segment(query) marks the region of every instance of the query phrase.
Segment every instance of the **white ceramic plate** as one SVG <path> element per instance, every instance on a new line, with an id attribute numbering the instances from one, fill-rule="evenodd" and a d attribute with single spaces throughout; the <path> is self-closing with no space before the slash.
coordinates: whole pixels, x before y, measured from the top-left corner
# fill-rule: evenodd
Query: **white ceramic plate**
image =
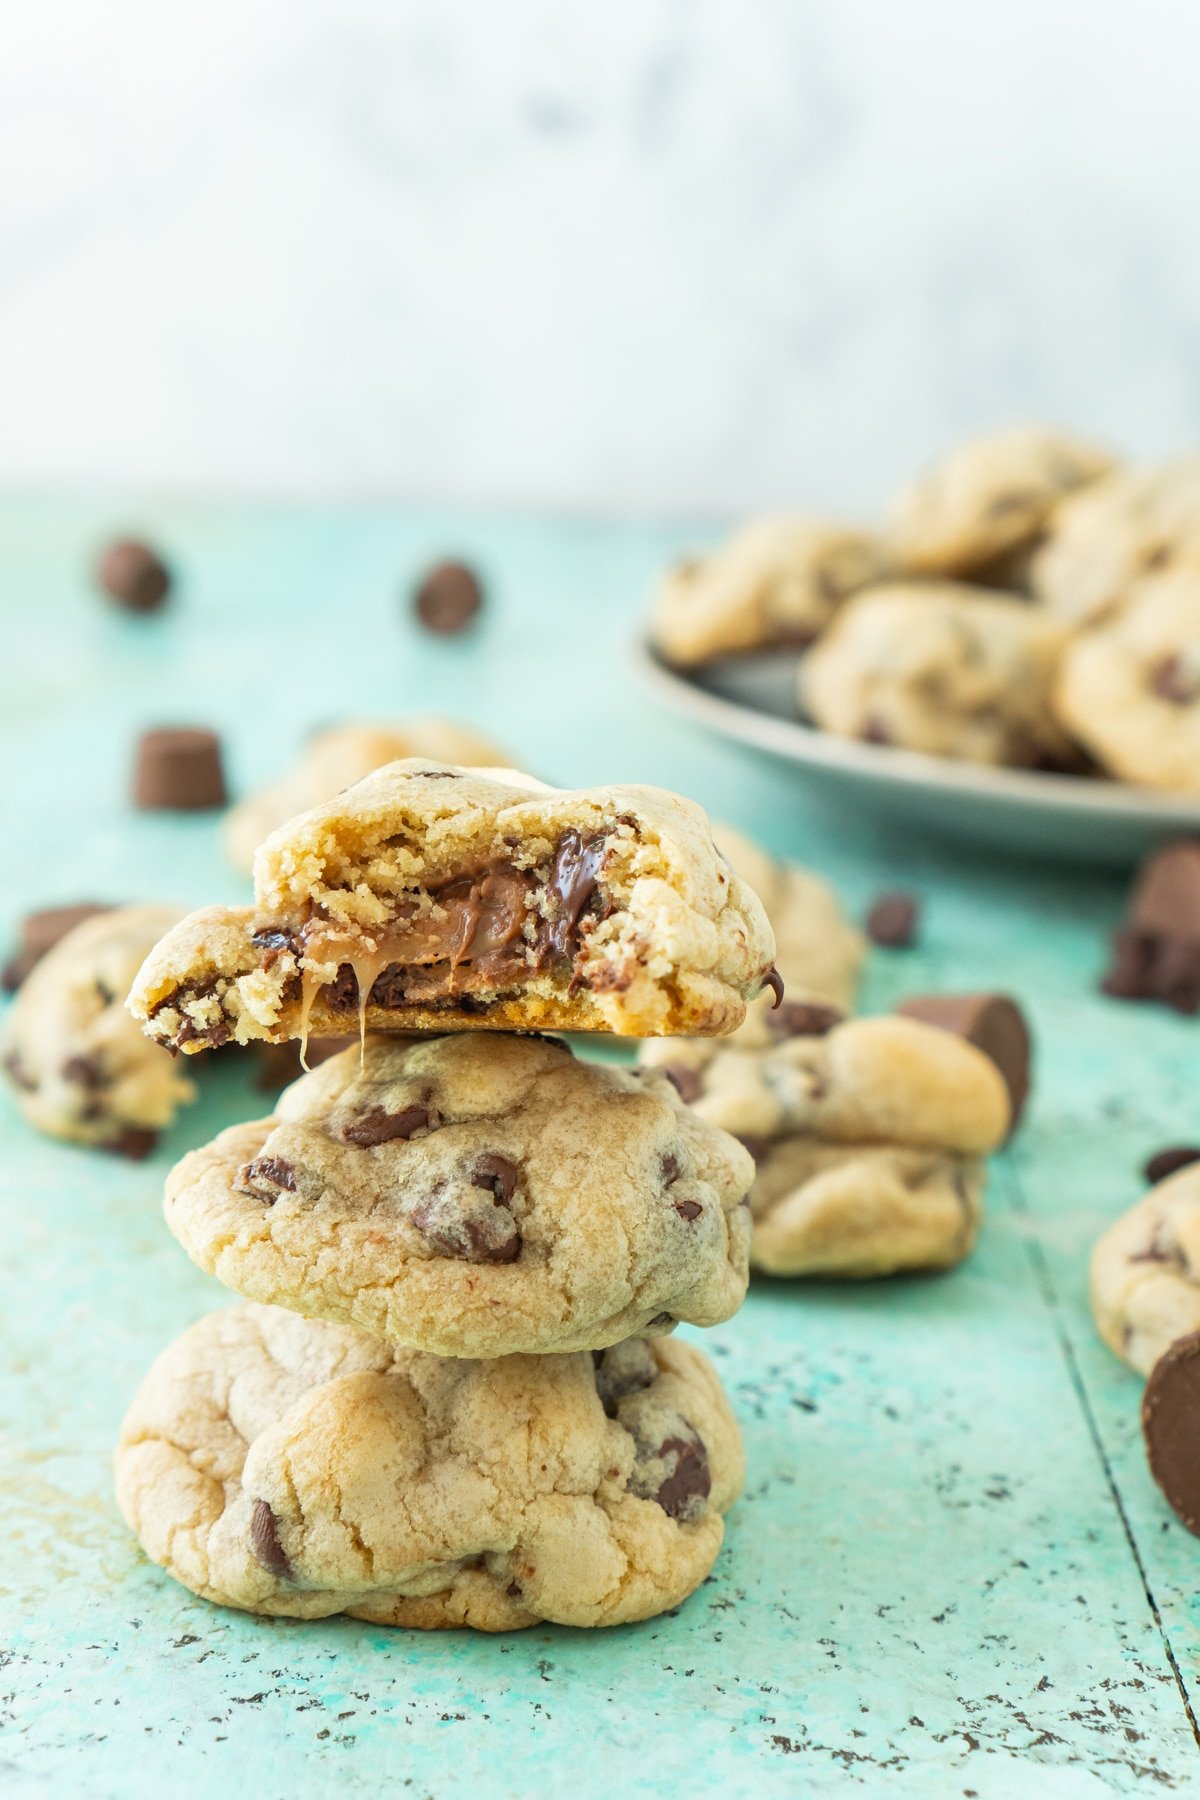
<path id="1" fill-rule="evenodd" d="M 999 848 L 1082 863 L 1128 866 L 1165 838 L 1200 834 L 1200 801 L 1098 779 L 987 767 L 840 738 L 802 723 L 795 699 L 798 654 L 782 652 L 734 659 L 686 674 L 668 667 L 647 644 L 636 649 L 640 672 L 667 704 L 708 729 L 789 762 L 814 790 L 885 818 Z"/>

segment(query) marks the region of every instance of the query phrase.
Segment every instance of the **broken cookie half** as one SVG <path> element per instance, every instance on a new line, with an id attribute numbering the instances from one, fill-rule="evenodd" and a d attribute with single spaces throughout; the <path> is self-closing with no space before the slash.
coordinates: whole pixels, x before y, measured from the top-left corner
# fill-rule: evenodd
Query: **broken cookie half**
<path id="1" fill-rule="evenodd" d="M 572 792 L 549 789 L 508 771 L 468 771 L 418 758 L 395 762 L 276 831 L 257 851 L 254 906 L 207 908 L 185 919 L 152 950 L 132 987 L 129 1009 L 153 1039 L 189 1053 L 223 1043 L 426 1029 L 580 1030 L 641 1036 L 725 1034 L 742 1023 L 748 999 L 773 982 L 774 939 L 760 901 L 717 851 L 701 808 L 661 789 L 616 785 Z"/>

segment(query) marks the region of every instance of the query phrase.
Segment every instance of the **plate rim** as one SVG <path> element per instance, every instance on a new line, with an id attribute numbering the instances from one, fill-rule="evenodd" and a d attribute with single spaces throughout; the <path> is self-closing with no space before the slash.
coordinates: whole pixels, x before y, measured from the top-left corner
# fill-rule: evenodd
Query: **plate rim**
<path id="1" fill-rule="evenodd" d="M 909 749 L 864 743 L 775 715 L 711 692 L 688 674 L 669 665 L 648 638 L 640 636 L 634 642 L 634 663 L 641 676 L 674 708 L 736 740 L 801 765 L 827 769 L 840 775 L 907 788 L 938 789 L 1026 808 L 1032 806 L 1078 817 L 1084 815 L 1172 827 L 1200 835 L 1200 798 L 1192 803 L 1175 795 L 1122 782 L 1089 779 L 1064 773 L 1010 769 L 957 761 Z"/>

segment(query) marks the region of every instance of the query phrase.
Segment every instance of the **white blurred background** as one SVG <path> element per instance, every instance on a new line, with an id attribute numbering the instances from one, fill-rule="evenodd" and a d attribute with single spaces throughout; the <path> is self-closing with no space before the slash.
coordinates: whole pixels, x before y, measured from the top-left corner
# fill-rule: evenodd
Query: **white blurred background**
<path id="1" fill-rule="evenodd" d="M 647 513 L 730 511 L 784 500 L 869 509 L 914 462 L 965 428 L 1030 414 L 1087 427 L 1145 455 L 1200 437 L 1199 11 L 1172 0 L 604 0 L 210 0 L 200 9 L 147 0 L 41 0 L 7 8 L 0 59 L 0 483 L 309 495 L 385 494 Z"/>

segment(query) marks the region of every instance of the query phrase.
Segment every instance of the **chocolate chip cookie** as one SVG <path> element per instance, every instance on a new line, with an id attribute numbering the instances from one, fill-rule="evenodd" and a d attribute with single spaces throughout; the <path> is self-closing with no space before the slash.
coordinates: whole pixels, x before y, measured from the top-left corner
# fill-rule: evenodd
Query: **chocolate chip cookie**
<path id="1" fill-rule="evenodd" d="M 695 1112 L 741 1138 L 754 1155 L 758 1169 L 750 1197 L 754 1226 L 750 1264 L 772 1274 L 860 1276 L 947 1266 L 969 1253 L 981 1217 L 982 1157 L 1000 1145 L 1009 1126 L 1010 1104 L 1005 1080 L 991 1059 L 973 1045 L 935 1026 L 896 1016 L 840 1021 L 826 1009 L 784 1002 L 773 1047 L 758 1050 L 732 1043 L 651 1043 L 643 1047 L 643 1061 L 664 1069 Z"/>
<path id="2" fill-rule="evenodd" d="M 1067 632 L 1029 604 L 957 583 L 889 583 L 851 600 L 800 666 L 800 702 L 817 724 L 841 736 L 985 764 L 1030 767 L 1072 767 L 1081 759 L 1051 707 L 1052 686 Z"/>
<path id="3" fill-rule="evenodd" d="M 1200 1164 L 1192 1164 L 1162 1181 L 1115 1222 L 1096 1244 L 1091 1261 L 1091 1300 L 1099 1333 L 1115 1354 L 1144 1376 L 1175 1340 L 1200 1329 Z"/>
<path id="4" fill-rule="evenodd" d="M 1143 577 L 1200 560 L 1200 455 L 1192 454 L 1150 468 L 1118 470 L 1066 501 L 1056 513 L 1047 540 L 1032 562 L 1034 592 L 1047 611 L 1072 627 L 1099 622 L 1120 610 Z"/>
<path id="5" fill-rule="evenodd" d="M 880 539 L 858 530 L 809 517 L 784 515 L 758 519 L 740 529 L 713 552 L 678 563 L 665 577 L 655 598 L 650 635 L 666 660 L 680 667 L 693 667 L 726 655 L 785 645 L 808 644 L 825 626 L 847 596 L 887 573 L 890 559 Z"/>
<path id="6" fill-rule="evenodd" d="M 224 821 L 223 840 L 228 859 L 239 872 L 251 875 L 256 848 L 272 833 L 296 815 L 329 801 L 385 764 L 414 755 L 459 765 L 497 768 L 511 765 L 511 756 L 487 738 L 456 722 L 433 718 L 419 718 L 393 726 L 351 721 L 314 733 L 296 763 L 285 774 L 232 808 Z"/>
<path id="7" fill-rule="evenodd" d="M 178 1108 L 195 1097 L 195 1086 L 180 1074 L 171 1056 L 141 1033 L 124 1008 L 129 984 L 150 947 L 180 920 L 178 910 L 159 906 L 143 905 L 102 910 L 78 923 L 40 959 L 25 979 L 7 1022 L 3 1065 L 25 1119 L 46 1135 L 140 1157 L 152 1150 L 158 1132 L 171 1122 Z"/>
<path id="8" fill-rule="evenodd" d="M 744 1147 L 684 1107 L 670 1082 L 656 1074 L 580 1062 L 559 1042 L 484 1033 L 421 1039 L 375 1039 L 331 1058 L 283 1093 L 272 1118 L 232 1128 L 183 1160 L 167 1179 L 165 1216 L 192 1259 L 242 1295 L 367 1330 L 390 1341 L 446 1356 L 492 1356 L 603 1347 L 635 1332 L 670 1330 L 678 1320 L 708 1326 L 730 1317 L 744 1298 L 751 1225 L 745 1201 L 754 1173 Z"/>
<path id="9" fill-rule="evenodd" d="M 1062 432 L 1035 426 L 1016 426 L 990 431 L 959 445 L 918 477 L 897 501 L 892 518 L 894 547 L 899 565 L 915 573 L 990 579 L 988 566 L 1030 547 L 1039 539 L 1065 496 L 1096 481 L 1113 467 L 1113 458 L 1105 451 Z"/>
<path id="10" fill-rule="evenodd" d="M 131 1011 L 154 1039 L 189 1052 L 217 1042 L 343 1035 L 348 1028 L 593 1030 L 640 1036 L 731 1032 L 768 979 L 776 984 L 773 937 L 759 901 L 718 854 L 704 813 L 692 803 L 652 787 L 622 786 L 561 793 L 515 775 L 494 776 L 410 758 L 379 770 L 334 800 L 291 821 L 260 846 L 254 907 L 205 909 L 182 922 L 147 959 L 130 996 Z"/>
<path id="11" fill-rule="evenodd" d="M 1062 724 L 1090 749 L 1106 769 L 1120 779 L 1177 792 L 1200 793 L 1200 559 L 1194 566 L 1180 566 L 1140 582 L 1121 609 L 1075 638 L 1064 655 L 1053 695 Z"/>
<path id="12" fill-rule="evenodd" d="M 362 1333 L 261 1306 L 236 1306 L 200 1320 L 158 1359 L 130 1407 L 116 1455 L 117 1495 L 122 1512 L 150 1557 L 194 1592 L 218 1603 L 258 1613 L 313 1619 L 339 1613 L 400 1627 L 511 1630 L 543 1620 L 590 1628 L 646 1618 L 680 1604 L 710 1572 L 723 1538 L 723 1517 L 742 1488 L 740 1436 L 712 1367 L 690 1343 L 634 1338 L 601 1353 L 463 1362 L 398 1350 Z"/>

